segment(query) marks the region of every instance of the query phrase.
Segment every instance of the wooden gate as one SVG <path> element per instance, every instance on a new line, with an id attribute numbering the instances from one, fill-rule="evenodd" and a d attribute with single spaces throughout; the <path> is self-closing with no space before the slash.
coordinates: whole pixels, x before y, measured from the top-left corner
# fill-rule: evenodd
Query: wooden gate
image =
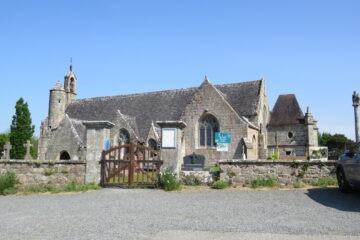
<path id="1" fill-rule="evenodd" d="M 161 164 L 159 152 L 143 145 L 130 143 L 113 147 L 108 150 L 102 152 L 101 165 L 101 185 L 105 187 L 107 186 L 130 187 L 157 187 Z"/>

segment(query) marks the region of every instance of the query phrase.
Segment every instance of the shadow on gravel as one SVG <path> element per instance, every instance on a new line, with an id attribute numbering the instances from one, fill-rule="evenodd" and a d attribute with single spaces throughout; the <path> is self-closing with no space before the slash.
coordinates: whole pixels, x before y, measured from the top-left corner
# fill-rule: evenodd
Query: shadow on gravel
<path id="1" fill-rule="evenodd" d="M 345 193 L 341 193 L 337 188 L 322 188 L 318 189 L 309 189 L 307 193 L 306 194 L 313 200 L 325 206 L 337 209 L 342 211 L 355 212 L 360 212 L 360 192 Z"/>

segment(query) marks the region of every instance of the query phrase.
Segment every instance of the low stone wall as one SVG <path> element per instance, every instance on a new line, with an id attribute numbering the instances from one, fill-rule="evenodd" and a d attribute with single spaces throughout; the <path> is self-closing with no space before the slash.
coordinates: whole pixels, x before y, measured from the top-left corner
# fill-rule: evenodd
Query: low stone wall
<path id="1" fill-rule="evenodd" d="M 220 178 L 223 180 L 229 180 L 229 176 L 234 175 L 232 180 L 235 185 L 245 185 L 256 179 L 261 179 L 272 178 L 277 180 L 281 185 L 291 185 L 296 182 L 300 181 L 305 182 L 312 182 L 324 177 L 335 177 L 336 173 L 336 161 L 330 161 L 325 162 L 317 161 L 296 161 L 292 162 L 288 161 L 279 162 L 263 161 L 243 161 L 239 162 L 223 162 L 219 163 L 221 171 Z"/>
<path id="2" fill-rule="evenodd" d="M 35 161 L 13 160 L 0 160 L 0 173 L 3 173 L 7 171 L 11 171 L 15 172 L 20 184 L 25 185 L 46 184 L 50 183 L 56 185 L 63 185 L 70 182 L 85 183 L 85 162 L 73 161 L 58 161 L 54 162 L 50 161 Z"/>

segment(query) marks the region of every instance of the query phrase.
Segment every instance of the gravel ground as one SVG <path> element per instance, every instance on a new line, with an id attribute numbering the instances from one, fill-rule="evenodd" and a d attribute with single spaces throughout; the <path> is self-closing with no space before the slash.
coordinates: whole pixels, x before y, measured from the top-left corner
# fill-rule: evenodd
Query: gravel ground
<path id="1" fill-rule="evenodd" d="M 342 194 L 335 189 L 283 190 L 261 191 L 244 191 L 236 190 L 214 191 L 203 190 L 199 191 L 165 192 L 158 190 L 141 190 L 103 189 L 98 191 L 72 194 L 48 194 L 24 196 L 12 196 L 0 197 L 0 239 L 151 239 L 304 239 L 305 234 L 309 239 L 360 239 L 360 193 Z"/>

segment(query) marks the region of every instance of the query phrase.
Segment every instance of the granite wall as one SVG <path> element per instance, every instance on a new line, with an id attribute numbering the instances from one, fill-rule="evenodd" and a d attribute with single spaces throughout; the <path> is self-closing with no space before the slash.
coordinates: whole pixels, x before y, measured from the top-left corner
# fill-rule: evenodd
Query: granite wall
<path id="1" fill-rule="evenodd" d="M 221 175 L 220 176 L 222 180 L 229 180 L 229 176 L 236 175 L 231 179 L 235 185 L 244 185 L 249 183 L 253 180 L 271 178 L 277 179 L 280 184 L 289 185 L 299 181 L 306 182 L 312 182 L 324 177 L 335 177 L 336 173 L 336 161 L 330 161 L 325 162 L 315 161 L 292 161 L 275 162 L 267 161 L 243 161 L 239 162 L 220 162 Z"/>
<path id="2" fill-rule="evenodd" d="M 85 183 L 85 162 L 75 161 L 58 161 L 54 162 L 50 161 L 35 161 L 13 160 L 0 160 L 0 174 L 9 171 L 15 172 L 20 184 L 25 185 L 46 184 L 50 183 L 56 185 L 63 185 L 70 182 Z"/>

